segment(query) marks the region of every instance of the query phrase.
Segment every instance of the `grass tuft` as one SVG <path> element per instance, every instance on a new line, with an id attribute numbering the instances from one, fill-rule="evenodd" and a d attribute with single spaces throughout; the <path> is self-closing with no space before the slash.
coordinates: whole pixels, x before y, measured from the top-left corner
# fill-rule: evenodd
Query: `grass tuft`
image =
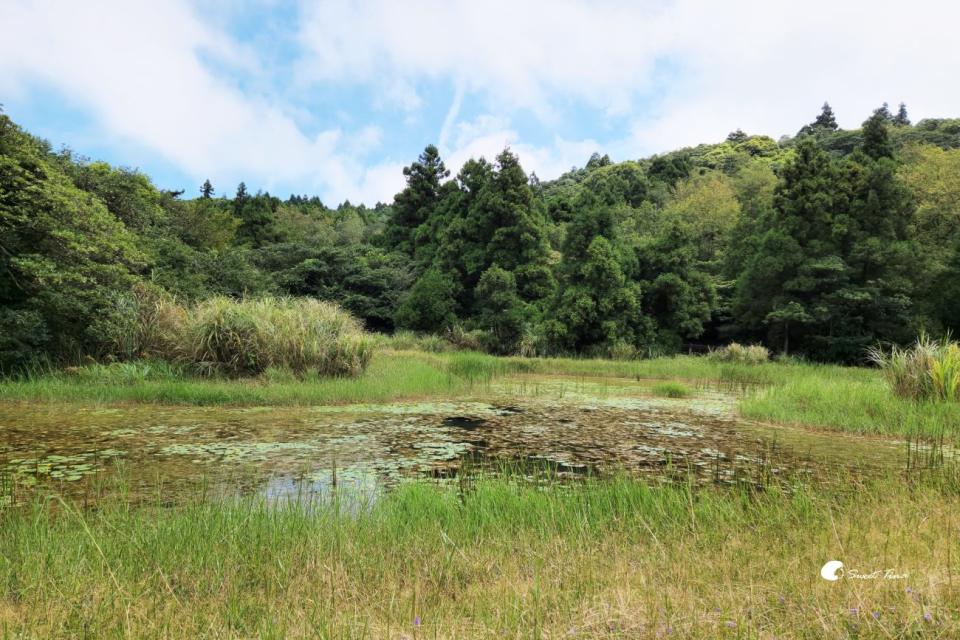
<path id="1" fill-rule="evenodd" d="M 918 400 L 957 402 L 960 398 L 960 345 L 946 337 L 939 341 L 932 340 L 925 334 L 921 334 L 911 348 L 902 348 L 894 345 L 888 352 L 880 347 L 871 348 L 868 354 L 869 359 L 881 369 L 884 377 L 894 394 L 902 398 Z"/>
<path id="2" fill-rule="evenodd" d="M 687 398 L 692 394 L 691 390 L 680 382 L 672 381 L 658 383 L 652 386 L 652 392 L 656 395 L 671 398 Z"/>

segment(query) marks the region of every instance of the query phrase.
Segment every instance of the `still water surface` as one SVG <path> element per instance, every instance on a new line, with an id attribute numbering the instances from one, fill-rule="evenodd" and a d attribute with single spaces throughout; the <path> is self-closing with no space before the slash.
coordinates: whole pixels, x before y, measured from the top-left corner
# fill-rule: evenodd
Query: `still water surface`
<path id="1" fill-rule="evenodd" d="M 0 403 L 0 480 L 19 497 L 37 487 L 51 486 L 76 496 L 120 470 L 134 491 L 156 492 L 159 485 L 170 500 L 199 483 L 275 497 L 327 491 L 334 486 L 375 493 L 406 478 L 427 477 L 445 481 L 509 466 L 516 473 L 546 473 L 559 480 L 618 470 L 647 476 L 656 481 L 693 477 L 699 482 L 763 482 L 773 478 L 842 478 L 903 465 L 903 446 L 893 441 L 753 423 L 736 418 L 734 396 L 703 388 L 687 399 L 660 399 L 650 392 L 650 382 L 525 375 L 478 387 L 457 401 L 412 401 L 387 404 L 326 407 L 200 407 L 139 405 L 102 407 L 32 403 Z"/>

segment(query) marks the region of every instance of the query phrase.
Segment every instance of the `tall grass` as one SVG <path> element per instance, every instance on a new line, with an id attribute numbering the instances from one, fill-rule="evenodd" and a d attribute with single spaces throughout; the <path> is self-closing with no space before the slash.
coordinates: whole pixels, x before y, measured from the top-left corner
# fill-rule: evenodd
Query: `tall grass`
<path id="1" fill-rule="evenodd" d="M 916 400 L 931 400 L 955 402 L 960 400 L 960 345 L 946 337 L 939 341 L 933 340 L 923 333 L 911 347 L 903 348 L 895 345 L 888 351 L 879 346 L 869 350 L 868 356 L 871 361 L 880 367 L 884 377 L 892 390 L 898 397 Z"/>
<path id="2" fill-rule="evenodd" d="M 271 368 L 284 368 L 298 375 L 352 376 L 361 372 L 369 362 L 374 343 L 355 318 L 334 304 L 309 298 L 269 297 L 238 300 L 219 296 L 188 306 L 183 306 L 167 294 L 142 285 L 130 293 L 118 297 L 103 330 L 110 338 L 101 355 L 107 361 L 164 360 L 171 364 L 188 366 L 193 372 L 205 375 L 249 376 L 259 374 Z"/>
<path id="3" fill-rule="evenodd" d="M 729 362 L 752 365 L 766 363 L 770 358 L 770 353 L 768 349 L 761 345 L 753 345 L 745 346 L 734 342 L 730 344 L 715 350 L 711 350 L 706 356 L 710 359 L 722 362 Z"/>
<path id="4" fill-rule="evenodd" d="M 958 637 L 960 621 L 955 539 L 960 511 L 956 482 L 944 480 L 906 483 L 900 478 L 879 479 L 875 484 L 753 492 L 650 485 L 621 476 L 559 487 L 528 484 L 516 479 L 481 479 L 457 492 L 421 482 L 405 485 L 358 510 L 336 500 L 300 500 L 270 504 L 253 497 L 224 503 L 198 499 L 170 508 L 107 500 L 86 512 L 50 499 L 0 512 L 0 633 L 11 637 L 514 638 Z M 906 578 L 824 582 L 818 573 L 827 559 L 838 559 L 862 573 L 890 569 Z"/>
<path id="5" fill-rule="evenodd" d="M 263 298 L 238 301 L 223 297 L 215 297 L 197 305 L 188 311 L 181 328 L 179 350 L 180 358 L 203 372 L 217 372 L 229 375 L 256 375 L 272 367 L 288 368 L 297 374 L 311 373 L 331 376 L 359 374 L 369 362 L 372 352 L 372 344 L 357 320 L 334 304 L 307 298 Z"/>
<path id="6" fill-rule="evenodd" d="M 407 354 L 376 355 L 363 373 L 355 377 L 332 377 L 310 374 L 295 376 L 287 369 L 268 369 L 259 376 L 234 379 L 219 377 L 198 378 L 188 368 L 171 366 L 162 361 L 92 365 L 64 370 L 53 370 L 34 375 L 0 381 L 0 399 L 94 403 L 143 403 L 205 405 L 289 405 L 300 406 L 378 402 L 449 395 L 463 388 L 464 380 L 450 374 L 442 363 L 428 354 Z"/>

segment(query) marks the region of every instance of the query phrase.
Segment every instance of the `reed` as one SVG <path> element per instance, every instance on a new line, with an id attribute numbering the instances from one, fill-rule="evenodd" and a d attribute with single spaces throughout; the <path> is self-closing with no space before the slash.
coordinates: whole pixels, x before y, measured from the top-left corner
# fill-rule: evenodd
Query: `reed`
<path id="1" fill-rule="evenodd" d="M 910 348 L 904 348 L 894 345 L 888 350 L 878 347 L 871 348 L 868 353 L 869 359 L 881 369 L 884 377 L 894 394 L 901 398 L 953 402 L 960 400 L 960 345 L 947 336 L 937 342 L 925 334 L 921 334 Z"/>

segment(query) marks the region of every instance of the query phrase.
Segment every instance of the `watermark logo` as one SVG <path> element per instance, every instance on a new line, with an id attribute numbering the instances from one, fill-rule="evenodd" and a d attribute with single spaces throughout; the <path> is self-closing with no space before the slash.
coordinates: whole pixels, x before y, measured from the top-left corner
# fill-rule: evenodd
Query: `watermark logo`
<path id="1" fill-rule="evenodd" d="M 821 569 L 820 574 L 822 578 L 828 581 L 837 581 L 843 574 L 843 562 L 835 560 L 831 560 L 825 563 Z"/>
<path id="2" fill-rule="evenodd" d="M 847 579 L 872 580 L 876 579 L 897 580 L 906 580 L 909 576 L 908 572 L 900 573 L 892 569 L 877 570 L 867 573 L 863 573 L 855 569 L 844 569 L 844 563 L 837 560 L 830 560 L 823 565 L 820 571 L 821 578 L 831 582 L 836 581 L 842 578 Z"/>

